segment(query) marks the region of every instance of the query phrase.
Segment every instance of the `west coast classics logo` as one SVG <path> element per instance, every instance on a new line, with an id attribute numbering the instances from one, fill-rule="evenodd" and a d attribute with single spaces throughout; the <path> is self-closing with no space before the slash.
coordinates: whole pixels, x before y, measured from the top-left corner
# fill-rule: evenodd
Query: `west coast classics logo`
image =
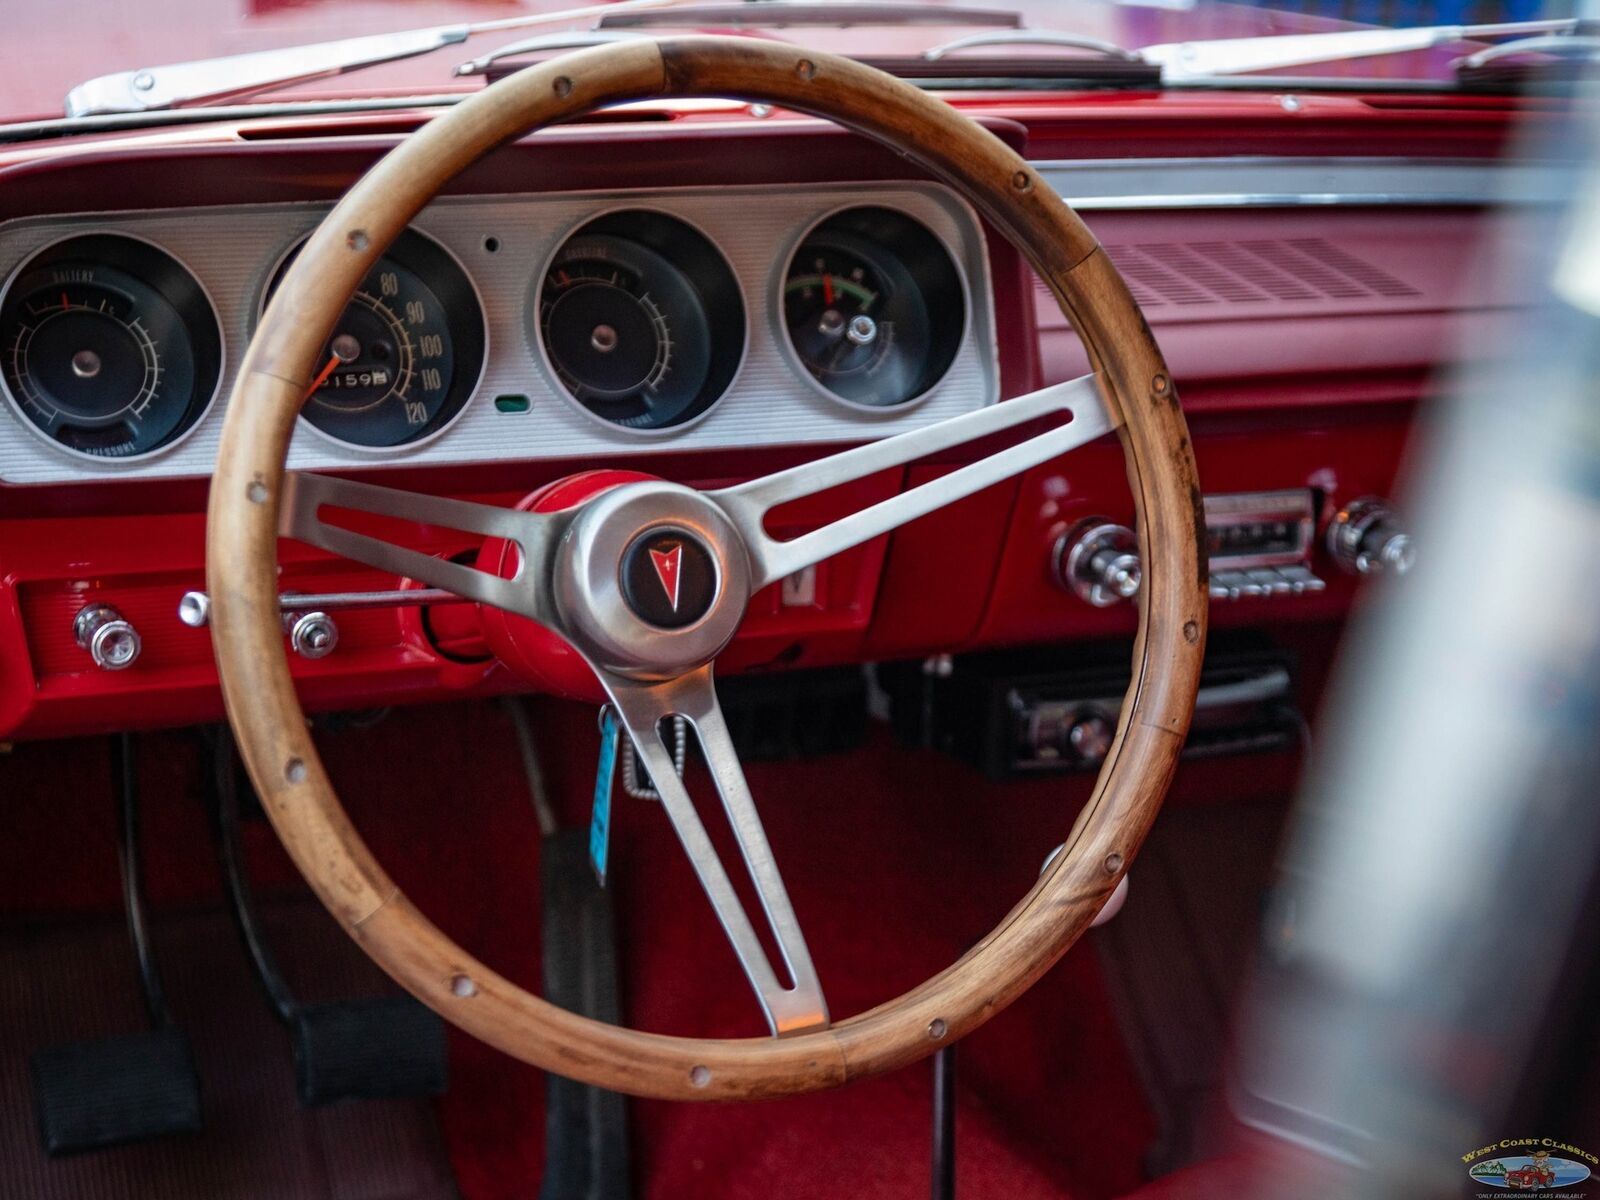
<path id="1" fill-rule="evenodd" d="M 1590 1179 L 1594 1167 L 1600 1164 L 1600 1157 L 1578 1147 L 1547 1138 L 1512 1138 L 1478 1149 L 1462 1156 L 1470 1178 L 1476 1184 L 1518 1192 L 1538 1192 L 1552 1197 L 1561 1194 L 1576 1197 L 1586 1195 L 1588 1189 L 1580 1187 Z"/>

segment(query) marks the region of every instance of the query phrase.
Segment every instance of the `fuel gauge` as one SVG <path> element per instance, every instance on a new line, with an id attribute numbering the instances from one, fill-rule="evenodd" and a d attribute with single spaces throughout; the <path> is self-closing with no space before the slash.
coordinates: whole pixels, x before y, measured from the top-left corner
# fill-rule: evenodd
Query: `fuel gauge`
<path id="1" fill-rule="evenodd" d="M 27 262 L 8 285 L 0 304 L 0 383 L 24 420 L 47 439 L 71 453 L 128 459 L 153 452 L 174 442 L 197 422 L 216 393 L 221 369 L 221 333 L 214 311 L 197 282 L 177 262 L 149 243 L 120 236 L 91 234 L 56 243 Z"/>

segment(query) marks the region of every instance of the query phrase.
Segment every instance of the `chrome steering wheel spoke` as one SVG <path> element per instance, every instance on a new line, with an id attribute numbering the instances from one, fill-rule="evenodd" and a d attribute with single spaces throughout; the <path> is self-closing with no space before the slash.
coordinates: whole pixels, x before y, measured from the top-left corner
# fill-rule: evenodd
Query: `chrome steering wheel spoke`
<path id="1" fill-rule="evenodd" d="M 543 514 L 474 503 L 301 472 L 287 472 L 278 532 L 352 560 L 550 625 L 555 619 L 555 607 L 550 595 L 550 564 L 556 544 L 570 518 L 567 513 Z M 504 539 L 518 547 L 519 569 L 510 579 L 324 521 L 321 510 L 329 507 Z"/>
<path id="2" fill-rule="evenodd" d="M 1078 447 L 1116 428 L 1121 422 L 1106 405 L 1094 375 L 1087 375 L 995 405 L 706 495 L 728 515 L 748 548 L 752 569 L 753 591 Z M 1042 418 L 1065 413 L 1069 422 L 786 542 L 773 539 L 764 529 L 765 516 L 777 506 Z"/>
<path id="3" fill-rule="evenodd" d="M 821 986 L 735 751 L 714 690 L 710 664 L 672 680 L 650 684 L 601 671 L 600 676 L 660 796 L 661 802 L 759 1001 L 772 1033 L 779 1036 L 824 1027 L 829 1019 Z M 766 920 L 792 984 L 786 984 L 770 960 L 691 799 L 659 730 L 663 720 L 681 715 L 695 731 Z"/>

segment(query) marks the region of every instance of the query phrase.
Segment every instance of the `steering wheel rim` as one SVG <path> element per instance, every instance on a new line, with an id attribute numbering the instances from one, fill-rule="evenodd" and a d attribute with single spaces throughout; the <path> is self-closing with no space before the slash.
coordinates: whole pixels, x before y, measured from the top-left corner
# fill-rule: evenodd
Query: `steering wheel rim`
<path id="1" fill-rule="evenodd" d="M 357 943 L 397 981 L 451 1022 L 527 1063 L 615 1090 L 662 1099 L 725 1099 L 809 1092 L 902 1066 L 977 1027 L 1030 986 L 1081 934 L 1125 873 L 1160 807 L 1192 714 L 1206 632 L 1207 598 L 1203 511 L 1192 450 L 1174 386 L 1136 302 L 1087 229 L 1023 158 L 943 102 L 859 62 L 785 45 L 733 38 L 694 37 L 620 43 L 585 50 L 523 70 L 438 116 L 380 161 L 333 209 L 282 280 L 246 354 L 227 410 L 208 514 L 207 569 L 214 643 L 224 699 L 248 771 L 285 846 L 318 895 Z M 353 291 L 390 243 L 455 174 L 498 145 L 542 126 L 605 105 L 660 96 L 731 96 L 819 115 L 887 144 L 959 191 L 1021 252 L 1050 287 L 1084 344 L 1124 448 L 1144 569 L 1130 688 L 1098 782 L 1053 863 L 999 925 L 957 962 L 908 993 L 831 1026 L 774 1038 L 704 1039 L 634 1031 L 569 1013 L 510 983 L 451 941 L 405 898 L 352 827 L 320 762 L 295 695 L 278 619 L 276 554 L 290 437 L 320 350 Z"/>

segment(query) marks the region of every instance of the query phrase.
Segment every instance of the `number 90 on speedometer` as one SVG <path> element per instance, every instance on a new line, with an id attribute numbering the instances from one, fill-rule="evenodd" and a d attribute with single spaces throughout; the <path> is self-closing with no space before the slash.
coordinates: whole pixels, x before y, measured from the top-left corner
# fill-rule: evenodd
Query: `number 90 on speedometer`
<path id="1" fill-rule="evenodd" d="M 425 439 L 443 430 L 461 412 L 476 386 L 485 361 L 486 336 L 482 309 L 464 271 L 446 251 L 420 233 L 405 231 L 357 288 L 323 350 L 301 417 L 322 433 L 344 443 L 369 448 L 399 447 Z M 269 285 L 268 298 L 294 258 L 292 252 Z"/>

